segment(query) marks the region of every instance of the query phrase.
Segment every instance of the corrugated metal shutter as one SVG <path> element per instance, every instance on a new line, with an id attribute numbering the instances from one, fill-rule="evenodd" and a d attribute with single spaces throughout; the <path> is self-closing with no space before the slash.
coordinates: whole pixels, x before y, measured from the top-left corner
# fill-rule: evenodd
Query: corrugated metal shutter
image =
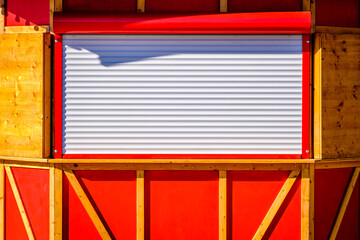
<path id="1" fill-rule="evenodd" d="M 302 110 L 302 36 L 295 35 L 95 35 L 64 35 L 63 40 L 63 153 L 68 154 L 301 154 Z"/>

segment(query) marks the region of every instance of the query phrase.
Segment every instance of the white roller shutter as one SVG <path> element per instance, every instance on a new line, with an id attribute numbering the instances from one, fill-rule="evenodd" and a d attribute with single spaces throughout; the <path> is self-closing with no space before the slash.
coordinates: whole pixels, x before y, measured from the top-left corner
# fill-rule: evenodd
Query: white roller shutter
<path id="1" fill-rule="evenodd" d="M 63 35 L 63 154 L 301 154 L 302 112 L 302 37 L 297 35 Z"/>

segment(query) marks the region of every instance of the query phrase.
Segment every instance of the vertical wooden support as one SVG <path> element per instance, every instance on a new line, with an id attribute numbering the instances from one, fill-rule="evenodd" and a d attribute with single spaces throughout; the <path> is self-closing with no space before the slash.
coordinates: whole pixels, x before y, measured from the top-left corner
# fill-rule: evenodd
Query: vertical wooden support
<path id="1" fill-rule="evenodd" d="M 227 0 L 220 0 L 219 4 L 220 6 L 220 13 L 226 13 L 228 11 L 228 7 Z"/>
<path id="2" fill-rule="evenodd" d="M 63 0 L 55 0 L 54 11 L 57 12 L 62 12 L 63 4 Z"/>
<path id="3" fill-rule="evenodd" d="M 316 31 L 316 24 L 315 20 L 316 14 L 315 16 L 316 12 L 316 0 L 310 0 L 310 4 L 311 18 L 311 33 L 315 33 Z"/>
<path id="4" fill-rule="evenodd" d="M 5 238 L 5 177 L 3 160 L 1 160 L 0 167 L 0 240 L 6 239 Z"/>
<path id="5" fill-rule="evenodd" d="M 53 32 L 53 19 L 55 4 L 55 0 L 50 0 L 49 11 L 49 22 L 50 32 Z"/>
<path id="6" fill-rule="evenodd" d="M 29 239 L 30 240 L 35 240 L 35 238 L 27 215 L 17 186 L 11 169 L 10 166 L 5 166 L 6 173 L 9 180 L 10 185 L 14 195 L 18 208 L 20 212 L 21 217 L 24 224 L 27 235 Z"/>
<path id="7" fill-rule="evenodd" d="M 314 74 L 313 81 L 314 90 L 313 97 L 314 115 L 313 120 L 313 136 L 314 141 L 313 144 L 314 148 L 313 150 L 315 159 L 322 159 L 322 53 L 321 38 L 321 34 L 316 34 L 315 37 L 314 53 L 313 70 Z"/>
<path id="8" fill-rule="evenodd" d="M 4 33 L 5 27 L 5 0 L 0 0 L 0 33 Z"/>
<path id="9" fill-rule="evenodd" d="M 62 240 L 62 172 L 61 165 L 55 164 L 51 164 L 50 167 L 50 197 L 50 234 L 49 239 L 52 240 Z"/>
<path id="10" fill-rule="evenodd" d="M 301 183 L 301 240 L 314 240 L 314 164 L 303 164 L 302 170 Z"/>
<path id="11" fill-rule="evenodd" d="M 145 219 L 144 212 L 144 171 L 140 171 L 137 171 L 137 198 L 136 196 L 137 202 L 137 240 L 144 240 L 144 232 L 145 224 L 144 217 Z"/>
<path id="12" fill-rule="evenodd" d="M 226 240 L 227 228 L 227 172 L 225 171 L 219 171 L 219 240 Z"/>
<path id="13" fill-rule="evenodd" d="M 146 12 L 145 11 L 145 0 L 137 0 L 137 12 L 142 13 Z"/>
<path id="14" fill-rule="evenodd" d="M 268 228 L 272 222 L 275 216 L 292 187 L 296 180 L 300 172 L 300 171 L 296 170 L 291 172 L 277 196 L 272 205 L 268 211 L 261 224 L 258 229 L 253 238 L 253 240 L 261 240 L 265 234 Z"/>
<path id="15" fill-rule="evenodd" d="M 343 199 L 334 224 L 332 229 L 331 234 L 329 239 L 331 240 L 335 240 L 337 236 L 340 226 L 344 216 L 351 197 L 352 193 L 357 182 L 360 171 L 360 168 L 355 168 L 350 181 L 347 187 L 346 192 Z"/>
<path id="16" fill-rule="evenodd" d="M 89 216 L 101 237 L 103 238 L 101 239 L 107 240 L 107 239 L 111 240 L 111 238 L 105 227 L 103 223 L 99 217 L 96 211 L 92 205 L 86 194 L 82 188 L 74 173 L 70 170 L 65 170 L 64 172 L 68 179 L 75 192 L 79 198 L 81 202 Z"/>

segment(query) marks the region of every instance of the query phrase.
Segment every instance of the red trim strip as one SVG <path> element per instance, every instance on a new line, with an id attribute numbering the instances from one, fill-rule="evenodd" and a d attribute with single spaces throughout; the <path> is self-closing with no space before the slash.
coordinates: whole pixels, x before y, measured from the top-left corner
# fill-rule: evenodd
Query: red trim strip
<path id="1" fill-rule="evenodd" d="M 57 158 L 61 158 L 62 156 L 62 39 L 61 35 L 55 35 L 55 73 L 54 78 L 55 76 L 54 99 L 55 103 L 54 104 L 55 114 L 54 118 L 55 124 L 55 150 L 54 157 Z"/>
<path id="2" fill-rule="evenodd" d="M 54 15 L 54 32 L 60 34 L 69 33 L 84 34 L 182 34 L 299 34 L 310 33 L 311 25 L 311 12 L 268 12 L 266 13 L 238 13 L 216 14 L 181 15 L 177 14 L 112 14 L 83 14 L 77 13 L 67 14 L 62 13 Z"/>
<path id="3" fill-rule="evenodd" d="M 280 154 L 276 155 L 272 154 L 250 155 L 246 154 L 246 155 L 240 154 L 242 155 L 236 154 L 145 154 L 147 155 L 141 154 L 64 154 L 63 157 L 65 159 L 301 159 L 301 155 L 291 154 Z"/>
<path id="4" fill-rule="evenodd" d="M 310 149 L 310 106 L 310 93 L 309 95 L 310 87 L 310 57 L 309 53 L 310 47 L 310 36 L 307 34 L 303 36 L 303 40 L 302 69 L 303 83 L 302 88 L 302 143 L 302 158 L 309 159 L 310 153 L 309 155 Z"/>

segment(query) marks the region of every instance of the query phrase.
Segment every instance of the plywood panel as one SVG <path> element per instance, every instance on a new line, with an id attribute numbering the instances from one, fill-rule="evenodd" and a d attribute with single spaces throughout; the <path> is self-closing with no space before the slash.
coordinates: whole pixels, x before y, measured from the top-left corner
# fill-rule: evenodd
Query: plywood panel
<path id="1" fill-rule="evenodd" d="M 325 33 L 323 34 L 317 34 L 317 40 L 319 47 L 316 51 L 319 56 L 316 59 L 320 60 L 315 62 L 315 69 L 321 70 L 320 74 L 315 74 L 315 88 L 321 89 L 321 96 L 315 100 L 315 105 L 321 101 L 321 126 L 314 126 L 320 128 L 322 134 L 319 138 L 323 158 L 335 158 L 360 156 L 360 145 L 358 142 L 360 138 L 360 62 L 360 34 L 331 34 Z"/>
<path id="2" fill-rule="evenodd" d="M 49 131 L 50 124 L 49 120 L 50 104 L 50 35 L 41 33 L 20 33 L 16 34 L 4 34 L 0 35 L 0 112 L 0 155 L 22 157 L 49 157 L 50 152 L 49 143 L 50 132 Z"/>

